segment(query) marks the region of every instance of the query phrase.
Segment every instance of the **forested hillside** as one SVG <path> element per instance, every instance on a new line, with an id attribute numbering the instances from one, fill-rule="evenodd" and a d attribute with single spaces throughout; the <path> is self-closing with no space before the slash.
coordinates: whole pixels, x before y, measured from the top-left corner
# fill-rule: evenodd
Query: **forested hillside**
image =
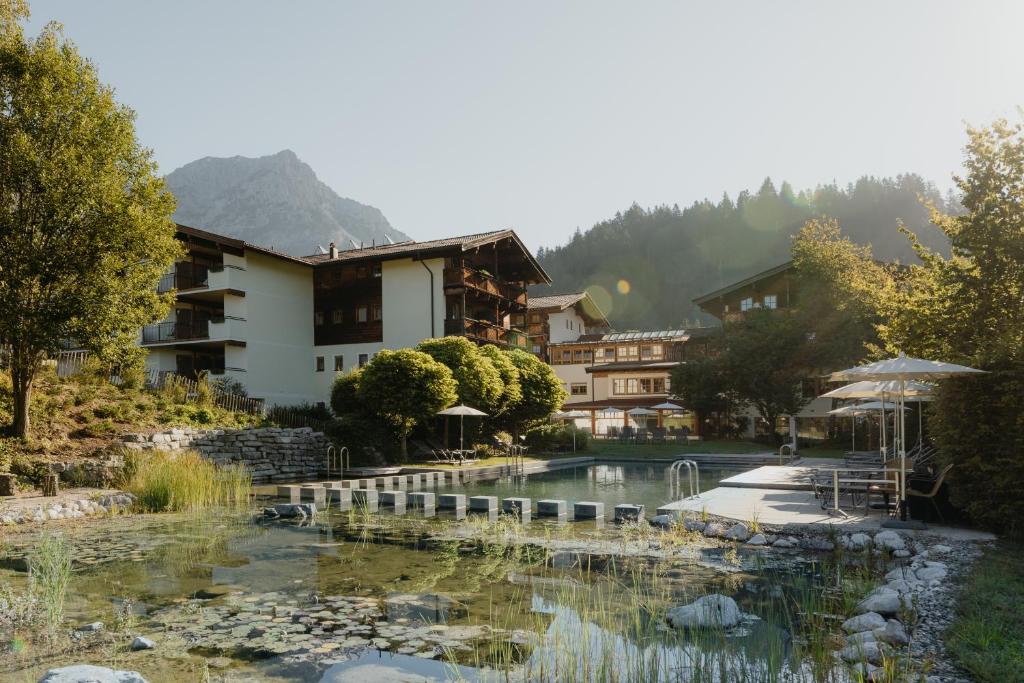
<path id="1" fill-rule="evenodd" d="M 769 178 L 756 193 L 742 192 L 734 201 L 726 195 L 717 203 L 705 200 L 686 208 L 662 206 L 647 210 L 636 205 L 585 232 L 578 231 L 566 246 L 540 250 L 537 257 L 556 283 L 552 287 L 538 286 L 531 293 L 537 295 L 589 290 L 618 329 L 661 328 L 714 322 L 692 304 L 693 298 L 789 259 L 790 237 L 811 217 L 826 215 L 838 219 L 844 232 L 857 242 L 872 244 L 877 258 L 907 262 L 915 259 L 907 238 L 898 231 L 900 221 L 917 234 L 924 244 L 945 252 L 949 248 L 943 234 L 929 223 L 929 212 L 922 199 L 945 211 L 958 211 L 956 201 L 942 197 L 934 186 L 913 173 L 890 179 L 863 178 L 844 188 L 832 184 L 797 193 L 785 182 L 778 190 Z"/>

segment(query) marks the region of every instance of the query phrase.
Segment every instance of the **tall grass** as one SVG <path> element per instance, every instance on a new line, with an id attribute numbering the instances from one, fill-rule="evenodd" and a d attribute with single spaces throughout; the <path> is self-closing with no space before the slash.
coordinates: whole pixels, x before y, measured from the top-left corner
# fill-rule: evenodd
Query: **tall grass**
<path id="1" fill-rule="evenodd" d="M 195 512 L 218 506 L 241 508 L 247 506 L 252 492 L 252 476 L 248 469 L 240 465 L 216 466 L 195 451 L 131 451 L 126 457 L 126 477 L 122 487 L 136 496 L 136 505 L 140 510 L 148 512 Z"/>
<path id="2" fill-rule="evenodd" d="M 48 633 L 53 634 L 64 621 L 64 606 L 71 575 L 72 559 L 72 550 L 69 544 L 60 536 L 44 534 L 39 540 L 27 558 L 30 577 L 30 590 L 35 596 L 43 612 Z"/>

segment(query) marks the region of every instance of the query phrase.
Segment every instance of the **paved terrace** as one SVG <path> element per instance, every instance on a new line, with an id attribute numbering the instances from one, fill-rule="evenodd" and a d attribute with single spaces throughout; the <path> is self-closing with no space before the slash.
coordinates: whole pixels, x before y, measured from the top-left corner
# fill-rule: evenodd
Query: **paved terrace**
<path id="1" fill-rule="evenodd" d="M 831 524 L 845 531 L 863 530 L 872 531 L 879 529 L 889 516 L 880 512 L 867 512 L 862 508 L 855 510 L 845 508 L 846 517 L 821 508 L 821 501 L 815 498 L 809 480 L 811 470 L 819 468 L 842 467 L 842 462 L 823 461 L 815 466 L 762 466 L 722 480 L 718 487 L 702 493 L 697 497 L 676 501 L 657 508 L 659 513 L 681 511 L 697 515 L 706 512 L 711 515 L 747 522 L 756 519 L 761 523 L 771 525 L 802 524 Z M 985 532 L 950 527 L 930 526 L 928 531 L 951 540 L 988 540 L 995 537 Z"/>

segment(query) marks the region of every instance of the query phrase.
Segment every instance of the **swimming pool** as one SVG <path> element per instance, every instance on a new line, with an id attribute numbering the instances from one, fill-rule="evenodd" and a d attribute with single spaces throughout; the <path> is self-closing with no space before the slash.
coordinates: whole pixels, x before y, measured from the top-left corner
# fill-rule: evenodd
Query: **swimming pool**
<path id="1" fill-rule="evenodd" d="M 502 498 L 513 497 L 531 498 L 533 502 L 544 499 L 568 500 L 570 512 L 574 501 L 603 502 L 608 516 L 615 505 L 626 503 L 646 505 L 647 515 L 652 515 L 658 507 L 672 500 L 688 495 L 685 469 L 682 474 L 684 492 L 679 496 L 671 496 L 667 473 L 670 463 L 611 462 L 581 465 L 537 473 L 512 476 L 506 475 L 491 479 L 477 479 L 452 490 L 469 496 L 486 495 Z M 709 467 L 700 469 L 700 487 L 703 492 L 714 487 L 722 479 L 736 474 L 740 470 Z"/>

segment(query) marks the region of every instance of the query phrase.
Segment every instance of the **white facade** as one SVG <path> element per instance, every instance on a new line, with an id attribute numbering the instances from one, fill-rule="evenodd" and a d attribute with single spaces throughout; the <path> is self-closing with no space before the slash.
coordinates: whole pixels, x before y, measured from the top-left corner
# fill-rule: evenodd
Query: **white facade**
<path id="1" fill-rule="evenodd" d="M 551 366 L 556 375 L 569 395 L 566 401 L 565 405 L 592 401 L 597 399 L 594 395 L 595 383 L 601 380 L 596 380 L 592 384 L 592 376 L 585 371 L 588 365 L 580 364 L 565 364 Z M 574 393 L 573 387 L 585 387 L 586 394 Z"/>
<path id="2" fill-rule="evenodd" d="M 586 332 L 586 324 L 583 318 L 579 315 L 574 307 L 569 307 L 563 311 L 553 312 L 548 315 L 549 343 L 572 342 L 578 340 L 580 336 Z"/>

